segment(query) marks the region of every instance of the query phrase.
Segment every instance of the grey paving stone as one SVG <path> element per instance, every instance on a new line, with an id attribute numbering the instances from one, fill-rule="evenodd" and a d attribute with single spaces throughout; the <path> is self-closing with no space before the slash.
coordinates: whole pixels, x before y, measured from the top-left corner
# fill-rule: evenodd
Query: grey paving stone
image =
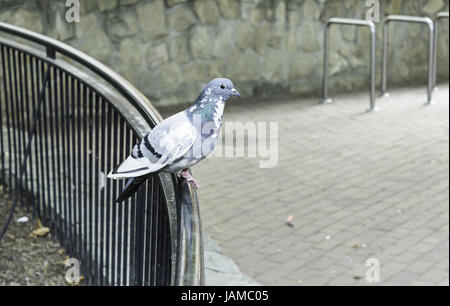
<path id="1" fill-rule="evenodd" d="M 393 284 L 398 285 L 408 285 L 415 281 L 419 277 L 419 273 L 417 273 L 406 271 L 400 271 L 400 272 L 392 276 L 388 281 Z"/>
<path id="2" fill-rule="evenodd" d="M 205 285 L 210 286 L 259 286 L 260 284 L 249 277 L 241 273 L 234 261 L 224 255 L 223 254 L 221 249 L 215 241 L 205 234 L 203 239 L 204 243 L 204 253 L 205 275 Z"/>

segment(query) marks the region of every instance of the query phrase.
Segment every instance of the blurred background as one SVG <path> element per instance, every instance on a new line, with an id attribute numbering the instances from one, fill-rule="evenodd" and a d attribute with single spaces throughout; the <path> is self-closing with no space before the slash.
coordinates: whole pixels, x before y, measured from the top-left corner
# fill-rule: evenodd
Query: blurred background
<path id="1" fill-rule="evenodd" d="M 53 37 L 79 49 L 108 65 L 121 74 L 140 90 L 157 106 L 164 106 L 190 103 L 195 100 L 203 86 L 212 78 L 226 76 L 234 81 L 243 97 L 257 97 L 279 95 L 318 95 L 321 87 L 324 21 L 331 17 L 364 19 L 368 8 L 365 1 L 357 0 L 215 0 L 207 1 L 167 0 L 80 0 L 80 23 L 69 23 L 65 21 L 65 1 L 53 0 L 34 1 L 30 0 L 2 0 L 0 6 L 0 20 L 23 27 Z M 330 80 L 331 93 L 368 88 L 369 81 L 370 33 L 366 28 L 344 27 L 332 27 L 331 36 L 330 74 L 337 77 Z M 397 85 L 412 84 L 422 84 L 426 83 L 427 33 L 421 24 L 397 24 L 390 33 L 390 82 Z M 448 0 L 380 0 L 381 18 L 389 14 L 398 14 L 434 17 L 437 12 L 448 10 Z M 448 31 L 442 30 L 438 46 L 439 61 L 438 72 L 441 77 L 448 77 Z M 381 54 L 381 28 L 378 33 L 378 62 Z M 448 30 L 448 23 L 443 22 L 442 26 Z"/>

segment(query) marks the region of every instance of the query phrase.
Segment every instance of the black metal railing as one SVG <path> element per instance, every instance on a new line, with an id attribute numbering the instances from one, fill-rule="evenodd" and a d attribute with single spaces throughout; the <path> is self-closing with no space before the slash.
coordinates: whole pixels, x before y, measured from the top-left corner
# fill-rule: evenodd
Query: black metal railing
<path id="1" fill-rule="evenodd" d="M 45 36 L 6 24 L 0 23 L 0 51 L 0 116 L 2 130 L 0 134 L 1 154 L 1 182 L 9 193 L 28 195 L 22 202 L 31 214 L 49 227 L 70 256 L 80 260 L 86 283 L 96 285 L 197 285 L 202 283 L 203 271 L 200 220 L 195 192 L 187 184 L 168 174 L 161 174 L 148 180 L 130 200 L 120 204 L 113 202 L 124 186 L 124 181 L 113 181 L 106 178 L 106 174 L 128 155 L 133 145 L 159 121 L 160 117 L 145 97 L 126 81 L 107 67 L 77 50 Z M 16 37 L 27 40 L 30 44 L 17 43 Z M 45 46 L 45 52 L 38 49 Z"/>

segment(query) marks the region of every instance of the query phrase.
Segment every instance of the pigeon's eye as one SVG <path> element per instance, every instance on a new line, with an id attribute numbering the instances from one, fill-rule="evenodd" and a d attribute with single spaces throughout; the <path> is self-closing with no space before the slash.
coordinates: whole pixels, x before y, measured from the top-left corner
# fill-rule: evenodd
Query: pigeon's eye
<path id="1" fill-rule="evenodd" d="M 221 89 L 225 89 L 226 87 L 226 85 L 225 84 L 221 84 L 220 87 Z"/>

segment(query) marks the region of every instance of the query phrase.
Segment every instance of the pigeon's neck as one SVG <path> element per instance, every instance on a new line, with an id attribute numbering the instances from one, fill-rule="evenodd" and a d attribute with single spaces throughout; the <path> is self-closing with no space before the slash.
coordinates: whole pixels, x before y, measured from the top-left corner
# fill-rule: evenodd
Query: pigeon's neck
<path id="1" fill-rule="evenodd" d="M 193 120 L 196 115 L 201 121 L 202 125 L 208 124 L 212 124 L 212 129 L 216 130 L 220 129 L 222 122 L 223 113 L 225 105 L 225 101 L 222 96 L 212 95 L 207 95 L 205 96 L 200 96 L 194 104 L 190 107 L 186 111 L 189 117 L 193 118 Z"/>
<path id="2" fill-rule="evenodd" d="M 187 109 L 187 112 L 191 114 L 202 114 L 202 116 L 210 117 L 212 118 L 213 113 L 220 111 L 224 112 L 223 111 L 223 107 L 225 103 L 225 101 L 222 96 L 212 95 L 209 95 L 205 96 L 200 96 L 197 100 L 192 106 Z"/>

